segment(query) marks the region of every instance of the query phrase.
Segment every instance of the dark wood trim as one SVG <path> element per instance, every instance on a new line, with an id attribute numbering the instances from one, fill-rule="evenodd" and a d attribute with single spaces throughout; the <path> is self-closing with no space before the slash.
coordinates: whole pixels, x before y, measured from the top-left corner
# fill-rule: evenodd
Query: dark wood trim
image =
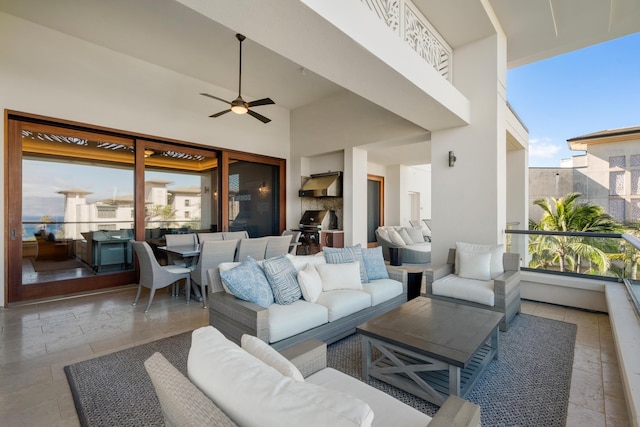
<path id="1" fill-rule="evenodd" d="M 225 151 L 221 152 L 220 169 L 221 178 L 220 185 L 219 202 L 220 210 L 220 223 L 221 231 L 228 231 L 229 215 L 229 184 L 228 180 L 229 172 L 229 153 Z"/>
<path id="2" fill-rule="evenodd" d="M 65 280 L 60 280 L 46 283 L 30 285 L 20 285 L 20 298 L 11 302 L 51 297 L 114 287 L 127 285 L 137 283 L 136 272 L 132 270 L 130 271 L 100 275 L 91 277 L 92 281 L 85 278 L 80 278 Z"/>

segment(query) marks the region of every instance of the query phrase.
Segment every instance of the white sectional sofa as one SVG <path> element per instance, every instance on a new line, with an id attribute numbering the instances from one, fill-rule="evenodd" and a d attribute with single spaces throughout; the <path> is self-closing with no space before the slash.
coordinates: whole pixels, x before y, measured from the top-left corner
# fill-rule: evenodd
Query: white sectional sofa
<path id="1" fill-rule="evenodd" d="M 380 257 L 375 263 L 385 272 L 371 277 L 389 276 L 365 281 L 358 280 L 358 272 L 363 269 L 362 265 L 347 262 L 335 264 L 328 263 L 324 253 L 302 256 L 286 255 L 295 268 L 295 273 L 302 283 L 301 290 L 302 297 L 286 304 L 275 303 L 259 305 L 235 294 L 221 281 L 221 275 L 240 267 L 239 263 L 226 263 L 208 271 L 208 280 L 211 291 L 209 295 L 209 323 L 234 342 L 239 343 L 243 334 L 255 335 L 277 349 L 283 349 L 305 340 L 314 338 L 330 343 L 354 333 L 356 326 L 407 301 L 407 271 L 386 268 L 379 248 L 372 250 L 364 249 L 363 253 Z M 318 271 L 315 280 L 309 280 L 304 273 L 313 274 L 313 270 Z M 313 283 L 305 286 L 304 281 Z"/>
<path id="2" fill-rule="evenodd" d="M 188 361 L 188 380 L 159 353 L 152 355 L 145 363 L 161 405 L 167 426 L 201 425 L 232 426 L 304 426 L 308 427 L 375 426 L 384 427 L 394 425 L 406 427 L 474 427 L 480 425 L 480 407 L 456 397 L 450 397 L 433 418 L 354 378 L 326 366 L 326 344 L 313 340 L 300 345 L 285 357 L 255 337 L 243 336 L 241 347 L 227 339 L 212 326 L 194 330 Z"/>

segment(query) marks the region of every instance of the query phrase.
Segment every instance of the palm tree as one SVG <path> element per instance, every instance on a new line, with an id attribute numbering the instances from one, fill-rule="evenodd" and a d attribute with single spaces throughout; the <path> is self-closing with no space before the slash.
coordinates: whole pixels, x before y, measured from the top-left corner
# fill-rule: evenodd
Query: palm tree
<path id="1" fill-rule="evenodd" d="M 578 203 L 577 201 L 582 195 L 578 193 L 570 193 L 558 199 L 552 198 L 553 204 L 546 198 L 535 200 L 534 204 L 540 207 L 544 212 L 540 221 L 534 228 L 545 231 L 620 233 L 623 229 L 601 206 L 588 203 Z M 606 247 L 598 239 L 566 236 L 537 236 L 530 245 L 535 263 L 542 265 L 541 261 L 557 263 L 561 272 L 566 270 L 567 266 L 571 269 L 579 273 L 583 260 L 589 260 L 592 271 L 594 266 L 600 271 L 605 271 L 609 268 L 610 260 L 605 251 Z"/>

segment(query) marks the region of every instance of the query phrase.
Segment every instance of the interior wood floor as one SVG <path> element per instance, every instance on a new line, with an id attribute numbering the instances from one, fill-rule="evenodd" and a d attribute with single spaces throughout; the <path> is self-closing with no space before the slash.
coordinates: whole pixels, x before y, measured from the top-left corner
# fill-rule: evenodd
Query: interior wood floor
<path id="1" fill-rule="evenodd" d="M 0 426 L 75 426 L 79 424 L 63 366 L 194 329 L 208 324 L 208 310 L 203 310 L 201 304 L 196 302 L 187 305 L 182 297 L 172 298 L 167 290 L 159 290 L 148 313 L 143 313 L 149 291 L 144 291 L 138 306 L 131 306 L 136 290 L 133 285 L 96 294 L 16 306 L 0 310 L 1 333 L 0 340 Z M 574 323 L 578 325 L 567 426 L 624 426 L 629 425 L 608 316 L 600 313 L 593 313 L 545 304 L 523 301 L 521 310 L 525 313 Z"/>

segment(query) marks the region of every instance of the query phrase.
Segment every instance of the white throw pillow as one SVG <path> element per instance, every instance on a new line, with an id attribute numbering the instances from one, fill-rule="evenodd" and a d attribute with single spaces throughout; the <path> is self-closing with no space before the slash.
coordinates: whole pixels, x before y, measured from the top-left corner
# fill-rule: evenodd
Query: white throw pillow
<path id="1" fill-rule="evenodd" d="M 504 273 L 503 259 L 504 245 L 500 244 L 496 245 L 490 245 L 476 244 L 460 242 L 456 242 L 455 274 L 459 274 L 459 251 L 476 252 L 491 252 L 491 265 L 490 263 L 491 278 L 494 278 Z"/>
<path id="2" fill-rule="evenodd" d="M 421 228 L 417 227 L 406 227 L 405 230 L 409 237 L 412 241 L 414 243 L 424 243 L 425 241 Z"/>
<path id="3" fill-rule="evenodd" d="M 400 228 L 402 229 L 398 230 L 398 233 L 406 245 L 410 245 L 414 243 L 413 241 L 407 232 L 405 228 Z"/>
<path id="4" fill-rule="evenodd" d="M 464 278 L 486 281 L 491 280 L 491 273 L 490 269 L 491 261 L 491 252 L 473 252 L 461 251 L 459 255 L 459 261 L 460 267 L 458 276 Z"/>
<path id="5" fill-rule="evenodd" d="M 359 262 L 352 262 L 354 263 L 330 264 L 325 264 L 317 265 L 316 268 L 321 278 L 323 291 L 329 291 L 343 289 L 352 289 L 361 290 L 363 289 L 360 277 L 360 267 Z"/>
<path id="6" fill-rule="evenodd" d="M 385 240 L 390 241 L 388 230 L 380 227 L 377 230 L 377 231 L 381 238 Z"/>
<path id="7" fill-rule="evenodd" d="M 283 375 L 224 337 L 220 332 L 211 326 L 195 329 L 192 335 L 192 342 L 189 352 L 187 367 L 189 379 L 224 412 L 239 425 L 250 427 L 282 426 L 284 416 L 288 425 L 302 425 L 306 427 L 345 426 L 370 426 L 374 415 L 369 405 L 354 396 L 306 382 L 295 381 Z"/>
<path id="8" fill-rule="evenodd" d="M 393 229 L 389 229 L 388 232 L 389 236 L 389 240 L 393 243 L 400 246 L 405 246 L 406 244 L 405 242 L 397 231 Z"/>
<path id="9" fill-rule="evenodd" d="M 323 289 L 323 285 L 322 280 L 317 270 L 313 264 L 309 263 L 302 269 L 298 273 L 298 280 L 302 293 L 304 299 L 309 302 L 316 303 Z"/>
<path id="10" fill-rule="evenodd" d="M 304 377 L 295 365 L 288 360 L 284 356 L 262 340 L 254 336 L 245 334 L 241 338 L 241 347 L 249 353 L 263 362 L 279 371 L 283 375 L 291 378 L 296 381 L 304 381 Z"/>

